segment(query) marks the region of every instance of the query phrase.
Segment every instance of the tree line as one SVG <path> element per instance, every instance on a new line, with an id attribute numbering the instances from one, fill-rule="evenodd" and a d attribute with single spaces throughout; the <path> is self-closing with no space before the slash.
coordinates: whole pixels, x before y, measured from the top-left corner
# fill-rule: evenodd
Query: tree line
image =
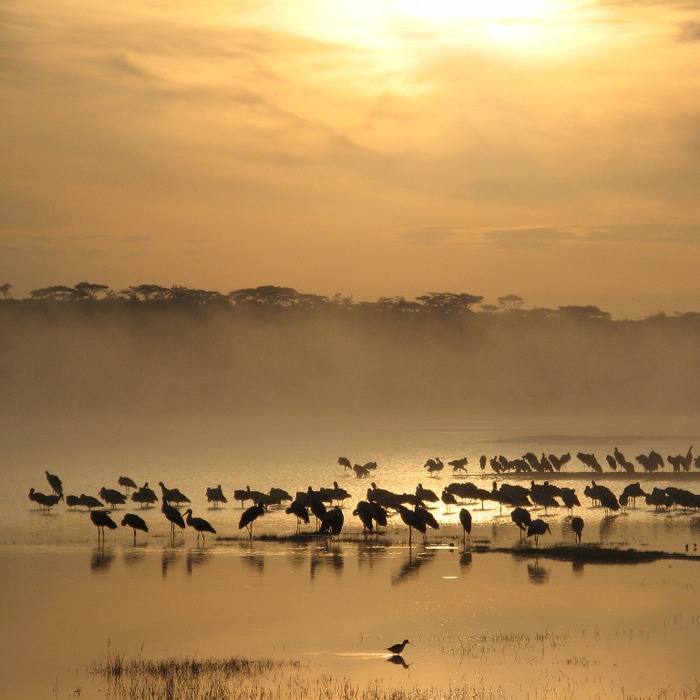
<path id="1" fill-rule="evenodd" d="M 498 297 L 495 304 L 485 303 L 483 295 L 448 292 L 431 292 L 409 299 L 403 296 L 380 297 L 377 301 L 355 301 L 352 296 L 337 294 L 330 296 L 299 292 L 291 287 L 268 285 L 234 290 L 226 293 L 177 285 L 169 287 L 153 284 L 133 285 L 121 290 L 114 290 L 107 285 L 83 281 L 72 286 L 56 285 L 31 290 L 28 297 L 19 300 L 12 297 L 12 283 L 0 284 L 0 301 L 31 304 L 45 302 L 123 304 L 186 306 L 235 307 L 253 309 L 353 309 L 410 314 L 433 312 L 446 314 L 515 315 L 544 318 L 567 318 L 612 321 L 611 314 L 594 305 L 560 305 L 554 308 L 536 307 L 528 309 L 524 307 L 525 301 L 521 296 L 510 294 Z M 673 317 L 700 319 L 700 312 L 674 312 Z M 650 318 L 666 318 L 664 312 Z"/>

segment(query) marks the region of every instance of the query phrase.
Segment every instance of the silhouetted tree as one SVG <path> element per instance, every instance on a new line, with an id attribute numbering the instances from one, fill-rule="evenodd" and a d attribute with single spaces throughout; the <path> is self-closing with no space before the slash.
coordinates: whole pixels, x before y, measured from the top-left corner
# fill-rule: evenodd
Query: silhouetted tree
<path id="1" fill-rule="evenodd" d="M 502 309 L 500 306 L 492 304 L 480 304 L 480 310 L 485 313 L 489 314 L 493 314 L 498 312 Z"/>
<path id="2" fill-rule="evenodd" d="M 269 285 L 235 290 L 229 293 L 228 297 L 234 305 L 249 304 L 272 307 L 316 306 L 327 301 L 327 297 L 311 294 L 301 294 L 292 288 Z"/>
<path id="3" fill-rule="evenodd" d="M 107 296 L 109 293 L 109 289 L 107 285 L 95 284 L 87 282 L 81 282 L 76 284 L 74 288 L 76 292 L 75 298 L 79 299 L 92 300 L 97 299 L 100 294 Z"/>
<path id="4" fill-rule="evenodd" d="M 76 299 L 77 292 L 76 292 L 75 288 L 62 285 L 57 285 L 29 291 L 31 299 L 44 300 L 57 300 L 59 301 L 72 300 Z"/>
<path id="5" fill-rule="evenodd" d="M 506 310 L 512 310 L 519 309 L 523 305 L 524 301 L 522 297 L 512 294 L 497 298 L 498 304 Z"/>
<path id="6" fill-rule="evenodd" d="M 402 296 L 396 296 L 392 297 L 382 297 L 376 302 L 375 306 L 381 310 L 405 312 L 415 312 L 421 309 L 422 305 L 416 301 L 408 301 Z"/>
<path id="7" fill-rule="evenodd" d="M 131 286 L 119 293 L 120 295 L 132 300 L 141 300 L 145 301 L 164 300 L 169 298 L 170 290 L 161 286 L 153 284 L 143 284 L 135 286 Z"/>
<path id="8" fill-rule="evenodd" d="M 1 293 L 4 299 L 8 299 L 10 296 L 10 291 L 12 287 L 12 284 L 7 282 L 1 285 L 0 286 L 0 295 Z"/>
<path id="9" fill-rule="evenodd" d="M 447 292 L 442 293 L 431 292 L 415 298 L 428 309 L 446 312 L 454 312 L 469 311 L 473 305 L 481 303 L 484 297 L 463 293 L 458 294 Z"/>
<path id="10" fill-rule="evenodd" d="M 599 307 L 592 305 L 587 305 L 583 306 L 559 306 L 558 308 L 561 314 L 581 318 L 599 319 L 608 320 L 611 318 L 610 313 L 602 311 Z"/>

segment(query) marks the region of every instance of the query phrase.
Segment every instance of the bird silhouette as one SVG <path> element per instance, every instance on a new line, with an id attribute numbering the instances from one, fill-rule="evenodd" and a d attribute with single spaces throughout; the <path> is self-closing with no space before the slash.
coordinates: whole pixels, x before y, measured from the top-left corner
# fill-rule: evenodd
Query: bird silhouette
<path id="1" fill-rule="evenodd" d="M 539 541 L 539 536 L 544 534 L 547 532 L 551 533 L 548 523 L 541 519 L 536 519 L 531 522 L 528 528 L 527 533 L 527 538 L 534 535 L 535 541 L 535 545 L 537 548 Z"/>
<path id="2" fill-rule="evenodd" d="M 244 527 L 248 530 L 249 536 L 252 540 L 253 528 L 253 522 L 259 517 L 265 514 L 265 504 L 261 502 L 252 506 L 245 510 L 241 516 L 238 526 L 240 530 Z"/>
<path id="3" fill-rule="evenodd" d="M 49 484 L 56 495 L 61 496 L 63 495 L 63 488 L 61 479 L 56 475 L 50 474 L 47 469 L 45 472 L 46 478 Z"/>
<path id="4" fill-rule="evenodd" d="M 450 506 L 457 505 L 457 501 L 454 495 L 446 488 L 442 492 L 441 496 L 441 500 L 446 506 L 446 511 L 450 511 Z"/>
<path id="5" fill-rule="evenodd" d="M 297 520 L 296 521 L 297 525 L 296 529 L 297 535 L 300 531 L 301 523 L 309 524 L 309 515 L 307 507 L 302 502 L 297 499 L 295 499 L 285 511 L 285 513 L 295 515 Z"/>
<path id="6" fill-rule="evenodd" d="M 420 482 L 416 489 L 415 494 L 419 499 L 425 502 L 435 503 L 439 501 L 440 499 L 435 492 L 429 489 L 424 488 Z"/>
<path id="7" fill-rule="evenodd" d="M 399 504 L 394 504 L 393 506 L 399 513 L 402 520 L 409 528 L 409 546 L 411 546 L 412 540 L 412 530 L 415 529 L 425 535 L 427 526 L 426 522 L 421 518 L 419 514 Z"/>
<path id="8" fill-rule="evenodd" d="M 461 508 L 459 515 L 459 519 L 463 529 L 463 540 L 466 545 L 466 537 L 471 534 L 472 522 L 472 518 L 470 512 L 465 508 Z"/>
<path id="9" fill-rule="evenodd" d="M 98 544 L 101 539 L 104 543 L 104 528 L 115 529 L 117 528 L 117 524 L 110 518 L 109 511 L 101 510 L 90 510 L 90 518 L 93 524 L 97 527 L 98 533 Z"/>
<path id="10" fill-rule="evenodd" d="M 126 496 L 117 490 L 111 489 L 107 489 L 106 487 L 102 487 L 99 492 L 100 497 L 109 505 L 113 508 L 118 505 L 122 505 L 126 503 Z"/>
<path id="11" fill-rule="evenodd" d="M 337 459 L 338 464 L 346 468 L 351 469 L 352 465 L 348 458 L 342 456 Z"/>
<path id="12" fill-rule="evenodd" d="M 176 488 L 167 488 L 163 482 L 159 482 L 159 486 L 161 487 L 163 500 L 178 505 L 182 503 L 189 503 L 191 502 L 189 498 Z"/>
<path id="13" fill-rule="evenodd" d="M 340 535 L 344 522 L 344 516 L 342 511 L 339 506 L 336 506 L 327 512 L 323 518 L 319 530 L 320 533 L 325 533 L 330 531 L 331 537 Z"/>
<path id="14" fill-rule="evenodd" d="M 453 467 L 453 473 L 460 470 L 464 471 L 465 475 L 467 472 L 468 457 L 463 457 L 458 459 L 452 460 L 448 462 L 448 465 Z"/>
<path id="15" fill-rule="evenodd" d="M 440 471 L 444 468 L 444 464 L 439 457 L 434 458 L 436 459 L 430 458 L 425 462 L 424 467 L 428 472 L 432 476 L 437 476 Z"/>
<path id="16" fill-rule="evenodd" d="M 147 481 L 144 485 L 132 493 L 131 500 L 136 503 L 139 503 L 142 508 L 145 504 L 148 507 L 158 501 L 158 498 L 153 490 L 149 486 Z"/>
<path id="17" fill-rule="evenodd" d="M 218 508 L 220 503 L 226 503 L 228 502 L 223 492 L 220 484 L 216 487 L 208 487 L 206 490 L 206 497 L 208 502 L 214 504 L 214 508 Z"/>
<path id="18" fill-rule="evenodd" d="M 44 494 L 40 492 L 36 492 L 33 487 L 31 488 L 28 496 L 30 500 L 40 505 L 43 510 L 48 511 L 62 499 L 64 495 L 52 494 Z"/>
<path id="19" fill-rule="evenodd" d="M 582 533 L 584 526 L 584 522 L 582 518 L 578 516 L 572 518 L 571 523 L 571 527 L 575 534 L 578 543 L 582 542 L 581 541 Z"/>
<path id="20" fill-rule="evenodd" d="M 130 478 L 126 476 L 119 476 L 118 481 L 118 485 L 126 489 L 127 496 L 131 489 L 135 490 L 138 488 L 135 482 Z"/>
<path id="21" fill-rule="evenodd" d="M 126 513 L 122 519 L 121 524 L 123 526 L 130 526 L 133 530 L 133 544 L 136 545 L 136 531 L 139 530 L 148 533 L 148 527 L 144 520 L 138 515 L 131 513 Z"/>
<path id="22" fill-rule="evenodd" d="M 163 514 L 170 523 L 171 529 L 171 541 L 175 540 L 174 539 L 175 525 L 181 529 L 185 530 L 185 523 L 182 514 L 173 506 L 171 506 L 164 498 L 161 508 Z"/>
<path id="23" fill-rule="evenodd" d="M 204 543 L 205 532 L 216 534 L 216 531 L 208 521 L 200 517 L 194 517 L 191 508 L 188 508 L 184 513 L 186 524 L 196 530 L 198 542 L 201 534 L 202 539 L 202 543 Z"/>
<path id="24" fill-rule="evenodd" d="M 401 643 L 394 644 L 387 648 L 387 651 L 394 655 L 401 655 L 406 645 L 412 643 L 408 639 L 404 639 Z"/>
<path id="25" fill-rule="evenodd" d="M 84 507 L 88 508 L 88 510 L 92 510 L 94 508 L 103 508 L 104 504 L 98 499 L 92 496 L 84 494 L 81 494 L 79 498 L 79 504 Z"/>
<path id="26" fill-rule="evenodd" d="M 522 539 L 523 533 L 527 531 L 532 521 L 530 512 L 521 507 L 516 507 L 511 513 L 511 521 L 520 529 L 520 536 Z"/>
<path id="27" fill-rule="evenodd" d="M 309 501 L 309 506 L 312 513 L 316 519 L 317 530 L 324 517 L 326 514 L 326 507 L 317 493 L 313 491 L 312 487 L 308 486 L 307 493 Z"/>

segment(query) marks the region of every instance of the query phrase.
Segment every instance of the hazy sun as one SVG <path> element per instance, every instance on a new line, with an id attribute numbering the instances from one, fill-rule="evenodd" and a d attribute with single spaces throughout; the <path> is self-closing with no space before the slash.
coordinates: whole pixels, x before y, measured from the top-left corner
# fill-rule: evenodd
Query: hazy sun
<path id="1" fill-rule="evenodd" d="M 445 21 L 466 20 L 489 22 L 505 21 L 509 20 L 546 18 L 552 10 L 552 0 L 396 0 L 396 12 L 430 21 L 441 22 Z"/>

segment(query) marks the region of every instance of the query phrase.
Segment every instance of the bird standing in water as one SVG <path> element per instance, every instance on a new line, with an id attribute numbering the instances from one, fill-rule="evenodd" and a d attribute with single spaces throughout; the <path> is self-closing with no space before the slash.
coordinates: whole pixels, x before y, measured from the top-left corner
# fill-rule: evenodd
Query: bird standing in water
<path id="1" fill-rule="evenodd" d="M 133 530 L 133 544 L 136 545 L 136 530 L 140 530 L 147 533 L 148 529 L 147 525 L 141 517 L 132 513 L 126 513 L 121 522 L 121 526 L 130 526 Z"/>
<path id="2" fill-rule="evenodd" d="M 571 527 L 576 535 L 577 542 L 580 543 L 581 541 L 582 533 L 584 526 L 584 520 L 580 517 L 577 516 L 571 519 Z"/>
<path id="3" fill-rule="evenodd" d="M 403 651 L 406 645 L 411 643 L 408 639 L 404 639 L 403 642 L 392 645 L 386 649 L 394 655 L 400 655 Z"/>

